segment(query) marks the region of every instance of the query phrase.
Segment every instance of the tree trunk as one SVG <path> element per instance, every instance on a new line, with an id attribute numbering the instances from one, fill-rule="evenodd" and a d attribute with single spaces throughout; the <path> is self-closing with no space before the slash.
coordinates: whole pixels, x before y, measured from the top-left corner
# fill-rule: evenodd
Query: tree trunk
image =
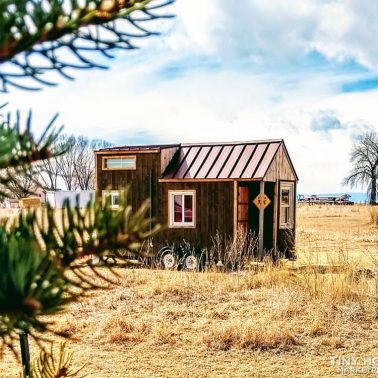
<path id="1" fill-rule="evenodd" d="M 373 176 L 371 182 L 370 202 L 370 205 L 375 205 L 377 204 L 376 200 L 377 194 L 377 177 Z"/>

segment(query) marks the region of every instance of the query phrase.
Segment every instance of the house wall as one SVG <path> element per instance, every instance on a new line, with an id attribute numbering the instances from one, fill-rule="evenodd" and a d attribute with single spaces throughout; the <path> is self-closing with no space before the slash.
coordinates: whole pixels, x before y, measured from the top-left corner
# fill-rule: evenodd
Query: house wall
<path id="1" fill-rule="evenodd" d="M 157 187 L 157 182 L 160 175 L 161 168 L 160 157 L 160 152 L 146 153 L 118 153 L 119 156 L 132 155 L 136 155 L 136 170 L 102 170 L 102 157 L 107 155 L 96 154 L 97 164 L 97 195 L 101 199 L 103 190 L 111 189 L 116 190 L 123 190 L 130 186 L 130 190 L 128 194 L 128 202 L 132 207 L 134 211 L 139 208 L 143 201 L 151 197 L 151 215 L 155 216 L 158 208 Z"/>
<path id="2" fill-rule="evenodd" d="M 102 155 L 97 154 L 97 194 L 101 199 L 102 191 L 107 189 L 122 190 L 130 184 L 129 201 L 134 211 L 142 204 L 144 200 L 150 197 L 150 174 L 151 176 L 151 197 L 152 203 L 151 214 L 159 223 L 167 225 L 168 221 L 168 190 L 196 190 L 196 228 L 167 228 L 155 237 L 155 244 L 157 248 L 167 244 L 179 243 L 185 240 L 196 246 L 205 247 L 211 245 L 211 238 L 218 231 L 223 235 L 233 235 L 233 182 L 169 182 L 159 183 L 158 179 L 161 174 L 161 157 L 159 153 L 145 153 L 137 154 L 136 170 L 102 170 Z M 129 155 L 136 155 L 130 151 Z M 118 155 L 127 155 L 127 153 L 122 153 Z"/>
<path id="3" fill-rule="evenodd" d="M 159 197 L 161 200 L 160 212 L 158 218 L 161 222 L 168 223 L 168 190 L 196 190 L 196 224 L 195 228 L 168 228 L 161 233 L 157 238 L 160 244 L 187 241 L 194 246 L 207 247 L 211 245 L 211 237 L 216 235 L 217 231 L 222 235 L 233 236 L 233 208 L 234 202 L 233 182 L 167 182 L 158 184 Z"/>
<path id="4" fill-rule="evenodd" d="M 277 186 L 277 190 L 278 202 L 277 212 L 274 216 L 275 227 L 277 234 L 277 252 L 286 257 L 291 257 L 295 244 L 295 219 L 294 219 L 293 229 L 280 229 L 279 225 L 280 213 L 280 191 L 279 189 L 281 181 L 287 181 L 294 182 L 294 187 L 295 191 L 294 195 L 294 199 L 296 199 L 296 183 L 297 179 L 286 150 L 283 144 L 281 144 L 264 178 L 264 181 L 271 182 L 275 182 Z"/>
<path id="5" fill-rule="evenodd" d="M 263 181 L 269 181 L 273 182 L 279 180 L 283 180 L 296 181 L 295 174 L 291 165 L 285 149 L 282 143 L 277 152 L 275 157 L 267 171 Z"/>

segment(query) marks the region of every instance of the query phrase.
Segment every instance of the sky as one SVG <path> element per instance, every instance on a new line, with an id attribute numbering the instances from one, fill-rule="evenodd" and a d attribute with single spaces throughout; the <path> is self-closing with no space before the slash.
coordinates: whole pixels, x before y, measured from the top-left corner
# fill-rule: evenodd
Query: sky
<path id="1" fill-rule="evenodd" d="M 63 124 L 65 133 L 83 134 L 91 138 L 101 138 L 118 145 L 131 144 L 185 142 L 236 141 L 260 139 L 284 139 L 299 177 L 299 193 L 326 193 L 351 191 L 340 183 L 350 169 L 349 155 L 353 144 L 361 133 L 378 128 L 378 50 L 375 43 L 378 32 L 378 2 L 374 0 L 237 0 L 179 0 L 167 9 L 175 18 L 151 23 L 150 28 L 161 32 L 160 36 L 135 42 L 142 47 L 138 50 L 118 52 L 116 59 L 108 62 L 109 70 L 74 71 L 75 81 L 58 79 L 59 86 L 32 93 L 14 89 L 8 94 L 0 96 L 0 100 L 10 101 L 9 109 L 20 109 L 23 114 L 33 108 L 35 134 L 39 133 L 55 113 L 59 112 L 58 124 Z"/>

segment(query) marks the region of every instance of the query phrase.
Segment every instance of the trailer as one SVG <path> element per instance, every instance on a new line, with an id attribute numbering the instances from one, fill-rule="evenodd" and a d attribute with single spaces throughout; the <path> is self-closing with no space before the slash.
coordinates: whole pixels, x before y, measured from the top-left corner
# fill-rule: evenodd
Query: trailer
<path id="1" fill-rule="evenodd" d="M 298 199 L 297 199 L 299 204 L 322 205 L 354 205 L 354 202 L 350 200 L 351 196 L 347 194 L 343 194 L 341 195 L 334 196 L 314 195 L 307 196 L 303 195 L 298 195 Z"/>

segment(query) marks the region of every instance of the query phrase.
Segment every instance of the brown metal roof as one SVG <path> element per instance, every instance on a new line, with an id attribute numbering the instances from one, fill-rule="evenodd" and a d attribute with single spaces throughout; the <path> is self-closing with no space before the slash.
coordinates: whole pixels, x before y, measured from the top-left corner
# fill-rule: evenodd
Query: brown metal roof
<path id="1" fill-rule="evenodd" d="M 178 158 L 173 160 L 175 163 L 168 166 L 161 179 L 236 179 L 240 178 L 249 179 L 260 179 L 264 177 L 278 149 L 283 142 L 282 140 L 267 140 L 265 141 L 237 142 L 221 143 L 187 144 L 182 144 L 180 149 L 177 152 Z"/>

